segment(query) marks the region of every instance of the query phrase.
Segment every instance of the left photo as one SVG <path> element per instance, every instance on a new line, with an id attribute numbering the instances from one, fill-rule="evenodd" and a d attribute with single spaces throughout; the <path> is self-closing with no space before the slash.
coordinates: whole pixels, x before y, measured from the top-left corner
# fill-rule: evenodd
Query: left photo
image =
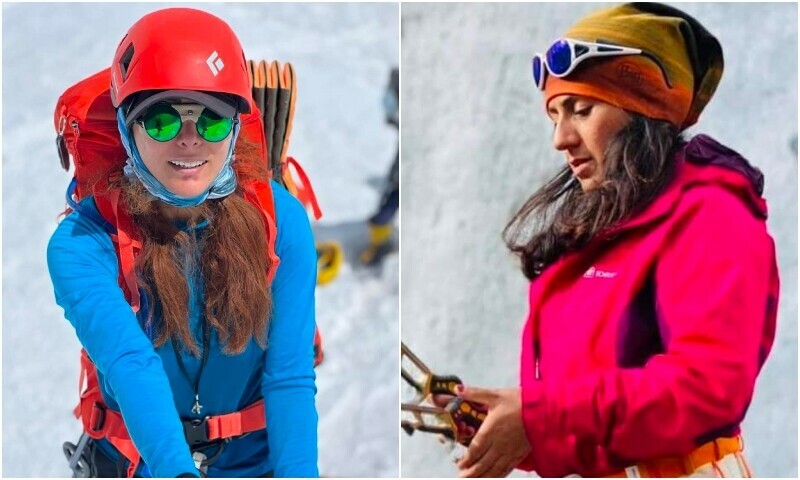
<path id="1" fill-rule="evenodd" d="M 399 303 L 398 218 L 399 4 L 151 4 L 3 4 L 3 471 L 11 477 L 399 477 L 398 403 Z"/>

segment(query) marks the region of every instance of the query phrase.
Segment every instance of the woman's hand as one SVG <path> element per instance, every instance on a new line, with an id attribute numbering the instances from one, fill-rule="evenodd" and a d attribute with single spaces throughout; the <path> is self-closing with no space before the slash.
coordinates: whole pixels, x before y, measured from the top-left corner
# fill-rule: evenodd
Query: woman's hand
<path id="1" fill-rule="evenodd" d="M 489 411 L 485 421 L 472 441 L 466 454 L 456 463 L 460 471 L 459 477 L 505 477 L 530 453 L 531 449 L 524 431 L 521 409 L 521 393 L 519 388 L 489 389 L 462 387 L 460 397 L 466 400 L 486 405 Z"/>

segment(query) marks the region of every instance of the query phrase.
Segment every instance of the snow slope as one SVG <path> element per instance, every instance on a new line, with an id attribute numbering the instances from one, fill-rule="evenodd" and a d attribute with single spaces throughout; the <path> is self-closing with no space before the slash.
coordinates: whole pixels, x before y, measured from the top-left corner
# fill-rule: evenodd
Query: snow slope
<path id="1" fill-rule="evenodd" d="M 77 441 L 80 428 L 70 411 L 77 401 L 78 341 L 55 303 L 45 261 L 46 244 L 64 207 L 64 191 L 71 177 L 58 166 L 52 119 L 56 99 L 67 86 L 109 65 L 117 45 L 130 25 L 146 13 L 169 4 L 3 4 L 3 334 L 3 475 L 18 477 L 70 476 L 60 445 L 64 440 Z M 290 153 L 302 163 L 311 178 L 325 215 L 321 225 L 362 222 L 377 205 L 379 193 L 375 180 L 383 177 L 393 161 L 397 139 L 396 130 L 383 124 L 382 97 L 390 68 L 399 62 L 398 4 L 214 4 L 197 6 L 227 20 L 239 36 L 248 57 L 292 61 L 298 75 L 299 93 Z M 329 476 L 398 476 L 397 379 L 399 265 L 397 255 L 390 255 L 382 270 L 365 274 L 345 265 L 338 281 L 317 291 L 317 317 L 326 350 L 326 362 L 317 369 L 320 471 Z"/>
<path id="2" fill-rule="evenodd" d="M 466 382 L 481 386 L 514 386 L 518 381 L 519 338 L 526 313 L 527 283 L 501 241 L 501 231 L 516 209 L 564 161 L 551 147 L 552 126 L 544 114 L 541 96 L 532 84 L 530 65 L 532 55 L 546 47 L 584 13 L 600 8 L 600 4 L 539 3 L 535 4 L 404 4 L 402 10 L 402 214 L 402 340 L 437 372 L 459 374 Z M 782 284 L 777 338 L 772 353 L 758 381 L 754 399 L 743 426 L 747 454 L 758 476 L 797 477 L 797 4 L 679 4 L 719 37 L 725 53 L 725 73 L 717 93 L 692 133 L 706 132 L 744 155 L 764 171 L 770 212 L 769 229 L 777 243 Z M 402 476 L 452 476 L 457 472 L 435 439 L 419 434 L 401 439 Z"/>

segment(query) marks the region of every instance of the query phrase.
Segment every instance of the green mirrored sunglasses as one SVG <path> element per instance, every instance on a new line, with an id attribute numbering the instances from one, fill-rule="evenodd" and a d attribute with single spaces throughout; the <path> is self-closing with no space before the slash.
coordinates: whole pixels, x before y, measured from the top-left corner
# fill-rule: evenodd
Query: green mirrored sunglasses
<path id="1" fill-rule="evenodd" d="M 233 129 L 234 119 L 222 117 L 203 105 L 199 104 L 172 104 L 164 102 L 159 102 L 148 109 L 137 119 L 136 123 L 142 126 L 149 136 L 158 142 L 166 142 L 172 140 L 179 134 L 183 124 L 187 120 L 195 122 L 198 134 L 205 140 L 209 142 L 219 142 L 227 138 Z"/>

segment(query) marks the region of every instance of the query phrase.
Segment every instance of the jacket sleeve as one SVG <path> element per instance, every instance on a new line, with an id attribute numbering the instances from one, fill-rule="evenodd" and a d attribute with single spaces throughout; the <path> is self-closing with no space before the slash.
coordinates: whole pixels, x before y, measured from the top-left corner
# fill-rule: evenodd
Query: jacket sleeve
<path id="1" fill-rule="evenodd" d="M 282 188 L 273 183 L 278 224 L 276 248 L 280 261 L 272 286 L 273 302 L 273 315 L 270 321 L 268 341 L 265 353 L 262 392 L 265 403 L 270 462 L 276 477 L 317 477 L 317 429 L 318 419 L 315 403 L 316 386 L 315 381 L 313 342 L 315 329 L 315 292 L 317 268 L 316 250 L 308 218 L 301 205 Z"/>
<path id="2" fill-rule="evenodd" d="M 79 340 L 100 372 L 105 375 L 106 388 L 118 403 L 124 420 L 134 444 L 152 473 L 158 477 L 174 477 L 182 473 L 197 473 L 185 439 L 167 377 L 152 344 L 141 329 L 117 282 L 118 262 L 110 237 L 104 230 L 86 217 L 75 211 L 63 220 L 49 242 L 47 254 L 48 264 L 57 303 L 64 309 L 66 318 L 74 327 Z"/>
<path id="3" fill-rule="evenodd" d="M 774 338 L 778 283 L 774 245 L 763 220 L 755 217 L 737 197 L 726 191 L 698 188 L 685 192 L 685 200 L 675 213 L 678 221 L 655 266 L 656 310 L 666 353 L 655 355 L 641 368 L 617 368 L 568 380 L 544 379 L 522 389 L 524 425 L 534 453 L 519 467 L 536 470 L 542 476 L 563 475 L 565 470 L 580 473 L 613 469 L 621 463 L 641 461 L 665 456 L 682 455 L 740 424 L 751 400 L 756 377 L 769 352 Z"/>

